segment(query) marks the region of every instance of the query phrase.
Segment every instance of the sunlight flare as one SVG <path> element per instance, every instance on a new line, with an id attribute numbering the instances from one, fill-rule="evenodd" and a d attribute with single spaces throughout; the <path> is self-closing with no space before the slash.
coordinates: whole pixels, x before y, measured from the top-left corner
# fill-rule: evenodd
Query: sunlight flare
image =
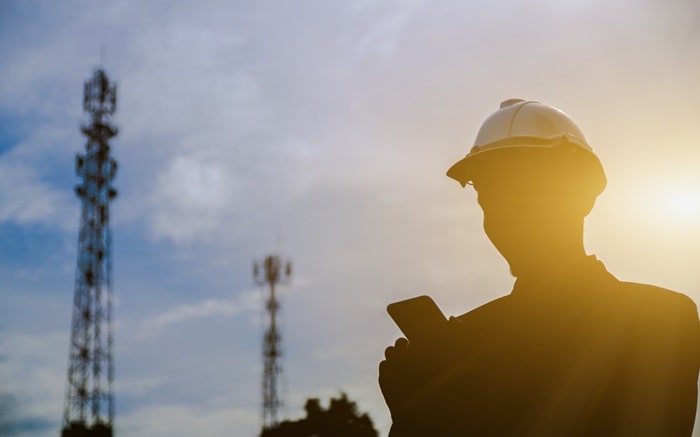
<path id="1" fill-rule="evenodd" d="M 664 214 L 671 218 L 679 221 L 694 220 L 700 218 L 700 189 L 684 188 L 686 189 L 680 189 L 670 192 L 664 200 Z"/>

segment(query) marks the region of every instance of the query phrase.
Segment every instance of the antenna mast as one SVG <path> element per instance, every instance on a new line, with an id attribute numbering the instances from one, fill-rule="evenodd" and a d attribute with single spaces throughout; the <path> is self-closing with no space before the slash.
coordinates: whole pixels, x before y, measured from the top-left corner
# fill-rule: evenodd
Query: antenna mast
<path id="1" fill-rule="evenodd" d="M 278 424 L 277 412 L 282 403 L 278 394 L 278 377 L 282 371 L 280 360 L 282 354 L 281 349 L 281 337 L 277 324 L 277 315 L 281 305 L 275 294 L 275 288 L 277 284 L 287 284 L 291 277 L 291 262 L 287 260 L 284 264 L 277 255 L 269 255 L 264 260 L 261 267 L 256 261 L 253 265 L 254 282 L 259 286 L 268 285 L 270 293 L 265 302 L 266 310 L 269 317 L 267 327 L 263 339 L 263 351 L 264 371 L 262 384 L 263 398 L 263 429 L 270 429 Z"/>
<path id="2" fill-rule="evenodd" d="M 117 135 L 117 128 L 111 124 L 111 117 L 116 109 L 116 85 L 110 82 L 103 69 L 98 68 L 84 86 L 84 111 L 90 115 L 90 123 L 81 125 L 81 131 L 87 137 L 86 152 L 76 156 L 76 172 L 83 180 L 82 184 L 76 186 L 75 191 L 82 203 L 72 319 L 67 382 L 61 437 L 94 436 L 113 436 L 114 402 L 113 388 L 114 370 L 112 352 L 113 337 L 112 332 L 111 232 L 109 225 L 109 205 L 118 192 L 110 185 L 116 174 L 117 163 L 110 155 L 108 140 Z"/>

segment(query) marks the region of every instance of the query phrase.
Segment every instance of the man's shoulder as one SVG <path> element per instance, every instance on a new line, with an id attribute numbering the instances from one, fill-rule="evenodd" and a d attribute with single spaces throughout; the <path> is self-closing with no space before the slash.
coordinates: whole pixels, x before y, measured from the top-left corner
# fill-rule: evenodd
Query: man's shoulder
<path id="1" fill-rule="evenodd" d="M 684 344 L 683 348 L 695 350 L 696 357 L 700 352 L 700 325 L 696 303 L 688 296 L 679 292 L 653 285 L 633 282 L 621 282 L 617 285 L 618 295 L 623 299 L 617 299 L 617 303 L 610 308 L 608 312 L 617 323 L 620 328 L 626 327 L 630 332 L 643 333 L 642 337 L 647 343 L 655 341 L 659 344 L 658 348 L 663 349 L 667 343 L 673 343 Z"/>
<path id="2" fill-rule="evenodd" d="M 688 296 L 682 293 L 653 285 L 630 282 L 620 282 L 621 289 L 625 290 L 628 297 L 626 317 L 636 319 L 637 332 L 644 332 L 645 344 L 656 344 L 653 350 L 667 355 L 683 357 L 682 362 L 692 363 L 697 378 L 697 369 L 700 364 L 700 323 L 696 303 Z"/>
<path id="3" fill-rule="evenodd" d="M 591 289 L 587 300 L 597 301 L 599 306 L 607 307 L 606 312 L 611 312 L 621 316 L 626 313 L 628 317 L 644 319 L 654 318 L 683 319 L 698 322 L 697 306 L 691 298 L 682 293 L 654 285 L 616 280 L 611 275 L 611 282 L 595 292 Z M 505 317 L 516 318 L 523 309 L 512 294 L 502 296 L 473 309 L 457 317 L 461 322 L 476 324 Z"/>
<path id="4" fill-rule="evenodd" d="M 619 289 L 625 301 L 629 304 L 639 307 L 653 309 L 657 311 L 662 310 L 670 310 L 686 312 L 693 312 L 697 318 L 697 308 L 695 302 L 688 296 L 682 293 L 654 285 L 633 282 L 619 281 Z"/>

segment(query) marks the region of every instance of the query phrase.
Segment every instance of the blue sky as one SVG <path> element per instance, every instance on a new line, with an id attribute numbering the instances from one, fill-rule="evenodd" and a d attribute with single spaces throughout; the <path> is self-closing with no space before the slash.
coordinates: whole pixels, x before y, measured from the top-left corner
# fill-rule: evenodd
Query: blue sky
<path id="1" fill-rule="evenodd" d="M 263 3 L 216 1 L 89 2 L 5 1 L 0 4 L 0 348 L 0 429 L 18 436 L 56 436 L 62 415 L 80 205 L 73 193 L 75 153 L 82 151 L 82 85 L 99 63 L 118 84 L 118 136 L 111 143 L 120 167 L 114 184 L 121 193 L 113 205 L 117 434 L 126 436 L 245 435 L 256 435 L 260 425 L 262 290 L 252 285 L 251 262 L 274 251 L 294 261 L 294 279 L 282 292 L 286 417 L 298 417 L 307 396 L 327 398 L 345 390 L 385 434 L 390 421 L 376 382 L 376 365 L 398 332 L 384 312 L 386 303 L 428 291 L 448 314 L 459 314 L 509 291 L 513 282 L 506 265 L 484 236 L 474 194 L 444 176 L 446 169 L 466 152 L 482 120 L 508 97 L 540 100 L 562 108 L 576 120 L 606 167 L 610 184 L 586 223 L 587 245 L 619 278 L 666 286 L 700 300 L 700 283 L 695 272 L 700 258 L 700 180 L 697 174 L 700 109 L 700 9 L 694 1 L 498 1 L 489 3 L 440 1 L 314 1 Z"/>

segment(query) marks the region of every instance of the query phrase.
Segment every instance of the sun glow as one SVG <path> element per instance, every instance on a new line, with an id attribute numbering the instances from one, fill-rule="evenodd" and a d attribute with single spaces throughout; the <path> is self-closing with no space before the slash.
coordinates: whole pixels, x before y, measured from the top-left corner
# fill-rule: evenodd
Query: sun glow
<path id="1" fill-rule="evenodd" d="M 700 181 L 693 183 L 688 183 L 691 181 L 685 180 L 682 182 L 670 183 L 655 187 L 649 200 L 649 208 L 647 216 L 655 221 L 662 223 L 664 227 L 670 231 L 677 232 L 687 235 L 693 234 L 697 235 L 698 230 L 700 230 Z"/>
<path id="2" fill-rule="evenodd" d="M 646 181 L 646 186 L 625 187 L 625 191 L 615 193 L 619 196 L 615 207 L 618 218 L 629 225 L 636 222 L 646 231 L 653 230 L 654 233 L 668 237 L 673 236 L 685 239 L 692 236 L 696 241 L 700 234 L 700 181 L 693 177 L 680 177 L 676 175 L 674 179 L 670 177 Z"/>
<path id="3" fill-rule="evenodd" d="M 666 214 L 675 219 L 680 220 L 691 220 L 700 219 L 700 190 L 685 189 L 681 189 L 668 193 L 663 206 Z"/>

